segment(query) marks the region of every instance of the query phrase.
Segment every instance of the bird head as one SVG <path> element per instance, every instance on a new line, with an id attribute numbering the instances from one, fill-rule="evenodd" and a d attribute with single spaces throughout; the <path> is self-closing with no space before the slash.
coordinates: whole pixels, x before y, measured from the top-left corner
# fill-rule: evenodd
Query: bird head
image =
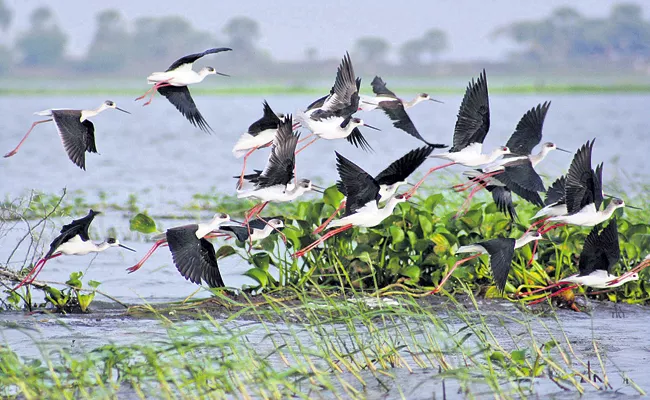
<path id="1" fill-rule="evenodd" d="M 444 102 L 431 98 L 429 94 L 425 93 L 419 93 L 416 98 L 417 102 L 426 101 L 431 101 L 439 103 L 443 103 Z"/>
<path id="2" fill-rule="evenodd" d="M 494 150 L 494 153 L 501 155 L 511 154 L 511 153 L 510 149 L 506 146 L 503 146 Z"/>
<path id="3" fill-rule="evenodd" d="M 364 122 L 362 119 L 358 118 L 355 117 L 350 120 L 350 124 L 352 128 L 359 126 L 364 126 L 371 129 L 379 131 L 380 129 L 377 128 L 364 123 Z"/>
<path id="4" fill-rule="evenodd" d="M 106 245 L 107 243 L 108 247 L 120 247 L 133 252 L 137 251 L 133 249 L 123 245 L 117 239 L 113 238 L 108 238 L 106 241 Z"/>
<path id="5" fill-rule="evenodd" d="M 118 110 L 125 113 L 129 114 L 131 113 L 127 111 L 118 107 L 117 107 L 115 102 L 110 100 L 107 100 L 102 104 L 97 112 L 100 112 L 109 108 Z"/>
<path id="6" fill-rule="evenodd" d="M 549 142 L 547 142 L 543 144 L 543 148 L 542 151 L 546 152 L 546 153 L 553 150 L 557 150 L 568 153 L 572 153 L 570 151 L 557 147 L 555 143 Z"/>
<path id="7" fill-rule="evenodd" d="M 206 76 L 209 75 L 216 74 L 216 70 L 212 67 L 208 66 L 204 67 L 199 71 L 199 74 Z"/>
<path id="8" fill-rule="evenodd" d="M 267 224 L 276 229 L 281 229 L 285 227 L 283 220 L 279 218 L 273 218 L 269 220 L 268 219 Z"/>
<path id="9" fill-rule="evenodd" d="M 231 221 L 230 217 L 228 214 L 224 213 L 216 213 L 213 217 L 213 218 L 210 224 L 212 225 L 216 225 L 217 226 L 223 224 L 223 223 Z"/>

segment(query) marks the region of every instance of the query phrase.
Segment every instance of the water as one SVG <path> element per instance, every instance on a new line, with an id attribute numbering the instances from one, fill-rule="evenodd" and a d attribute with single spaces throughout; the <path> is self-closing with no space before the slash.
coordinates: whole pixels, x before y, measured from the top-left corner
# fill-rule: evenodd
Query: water
<path id="1" fill-rule="evenodd" d="M 38 126 L 16 156 L 0 160 L 0 195 L 10 200 L 27 195 L 31 189 L 52 192 L 83 190 L 89 202 L 96 201 L 102 192 L 117 204 L 124 204 L 131 193 L 139 194 L 140 206 L 153 214 L 179 213 L 181 206 L 190 202 L 194 194 L 215 190 L 221 193 L 234 193 L 234 176 L 240 172 L 241 161 L 232 156 L 231 149 L 238 136 L 261 114 L 261 99 L 253 96 L 196 97 L 197 104 L 216 133 L 210 136 L 194 128 L 163 99 L 158 97 L 145 109 L 130 98 L 111 98 L 121 107 L 131 111 L 132 116 L 110 110 L 95 118 L 97 148 L 101 155 L 87 154 L 87 171 L 80 170 L 69 161 L 52 124 Z M 646 164 L 649 94 L 570 95 L 491 95 L 491 128 L 485 146 L 488 150 L 505 143 L 523 113 L 538 103 L 553 100 L 545 123 L 544 140 L 573 151 L 590 138 L 597 137 L 593 164 L 605 160 L 605 181 L 627 188 L 647 183 Z M 50 260 L 39 278 L 43 280 L 64 281 L 71 271 L 85 271 L 84 281 L 92 279 L 102 282 L 99 289 L 127 303 L 179 301 L 195 293 L 197 286 L 185 281 L 174 268 L 168 249 L 160 248 L 140 271 L 128 275 L 124 269 L 138 261 L 150 245 L 128 231 L 128 213 L 112 211 L 96 218 L 93 224 L 93 238 L 101 239 L 111 227 L 125 244 L 138 250 L 137 254 L 112 248 L 98 256 L 64 257 Z M 365 153 L 343 141 L 320 141 L 298 158 L 298 175 L 331 185 L 336 179 L 334 150 L 339 151 L 373 174 L 420 143 L 395 128 L 380 111 L 361 115 L 367 123 L 381 128 L 382 132 L 363 130 L 375 153 Z M 592 335 L 605 344 L 609 359 L 639 383 L 649 375 L 637 366 L 646 364 L 649 346 L 645 333 L 650 327 L 650 316 L 646 309 L 627 306 L 626 332 L 620 332 L 618 322 L 607 317 L 607 307 L 598 321 L 566 310 L 559 314 L 568 334 L 573 335 L 587 353 Z M 38 340 L 51 345 L 67 346 L 73 338 L 88 349 L 106 343 L 108 338 L 124 344 L 142 337 L 155 337 L 165 330 L 154 321 L 144 322 L 111 318 L 89 323 L 87 319 L 66 318 L 71 331 L 58 326 L 54 319 L 5 313 L 2 320 L 43 328 Z M 0 138 L 0 152 L 11 150 L 36 118 L 32 112 L 53 107 L 97 107 L 105 98 L 96 96 L 64 97 L 0 97 L 0 110 L 4 131 Z M 446 104 L 422 104 L 409 111 L 421 134 L 432 142 L 450 143 L 460 96 L 436 96 Z M 220 262 L 226 286 L 239 287 L 253 282 L 242 274 L 250 267 L 236 256 Z M 291 112 L 309 103 L 313 98 L 302 96 L 266 96 L 276 112 Z M 0 237 L 0 260 L 5 261 L 26 229 L 24 222 L 17 222 L 11 231 Z M 568 167 L 572 156 L 555 151 L 540 166 L 542 173 L 554 177 Z M 20 334 L 6 330 L 3 334 L 5 342 L 21 354 L 29 355 L 31 351 Z M 399 378 L 416 388 L 433 375 L 418 373 Z M 266 151 L 260 151 L 249 159 L 249 168 L 262 168 L 267 156 Z M 50 242 L 62 220 L 45 228 L 42 246 Z M 9 266 L 19 268 L 27 248 L 23 244 Z M 161 229 L 194 221 L 175 220 L 158 223 Z M 457 176 L 459 168 L 438 173 L 449 177 Z M 208 292 L 199 289 L 198 297 L 208 296 Z M 423 386 L 436 393 L 430 383 Z M 554 388 L 546 388 L 545 393 L 554 393 Z"/>

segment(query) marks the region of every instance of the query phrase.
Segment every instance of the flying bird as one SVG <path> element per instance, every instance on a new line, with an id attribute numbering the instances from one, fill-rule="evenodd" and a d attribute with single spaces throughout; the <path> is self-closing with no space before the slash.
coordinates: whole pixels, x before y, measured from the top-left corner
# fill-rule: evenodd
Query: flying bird
<path id="1" fill-rule="evenodd" d="M 187 86 L 191 84 L 202 82 L 206 76 L 216 74 L 223 76 L 228 76 L 228 75 L 218 72 L 212 67 L 205 67 L 197 72 L 192 69 L 193 63 L 199 59 L 206 55 L 233 50 L 225 47 L 223 48 L 212 48 L 200 53 L 191 54 L 183 57 L 173 62 L 165 72 L 153 72 L 147 79 L 148 83 L 154 86 L 135 100 L 142 100 L 151 92 L 151 98 L 142 105 L 150 104 L 156 89 L 161 95 L 165 96 L 190 123 L 207 133 L 212 130 L 199 111 L 193 99 Z"/>
<path id="2" fill-rule="evenodd" d="M 118 108 L 114 101 L 106 100 L 97 109 L 93 110 L 59 109 L 50 109 L 34 113 L 35 115 L 48 116 L 52 118 L 34 122 L 17 146 L 11 151 L 4 155 L 5 158 L 15 155 L 36 125 L 47 122 L 54 121 L 65 150 L 68 156 L 73 163 L 85 171 L 85 152 L 97 153 L 95 141 L 95 129 L 93 124 L 88 118 L 95 116 L 107 109 L 115 109 L 130 114 L 128 111 Z"/>
<path id="3" fill-rule="evenodd" d="M 236 237 L 236 239 L 242 242 L 248 241 L 253 242 L 264 239 L 275 232 L 279 232 L 285 227 L 282 216 L 277 216 L 275 217 L 258 218 L 249 221 L 248 226 L 236 225 L 227 225 L 219 228 L 219 232 Z"/>

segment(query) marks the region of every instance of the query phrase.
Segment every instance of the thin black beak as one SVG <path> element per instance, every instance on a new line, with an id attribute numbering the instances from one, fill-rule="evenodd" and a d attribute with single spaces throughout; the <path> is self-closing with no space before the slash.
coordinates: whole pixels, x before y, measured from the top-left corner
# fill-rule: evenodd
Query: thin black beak
<path id="1" fill-rule="evenodd" d="M 627 208 L 630 208 L 638 210 L 642 210 L 642 208 L 637 207 L 629 205 L 626 205 Z"/>
<path id="2" fill-rule="evenodd" d="M 118 107 L 115 107 L 115 109 L 128 114 L 132 114 L 131 113 L 125 110 Z"/>
<path id="3" fill-rule="evenodd" d="M 572 153 L 572 152 L 565 149 L 564 149 L 557 147 L 556 146 L 556 150 L 561 151 L 567 153 Z"/>
<path id="4" fill-rule="evenodd" d="M 127 250 L 134 252 L 136 252 L 136 250 L 128 247 L 124 245 L 120 244 L 118 246 Z"/>
<path id="5" fill-rule="evenodd" d="M 323 194 L 324 194 L 324 191 L 323 191 L 312 186 L 312 190 L 318 193 Z"/>
<path id="6" fill-rule="evenodd" d="M 312 188 L 314 188 L 324 191 L 325 189 L 325 188 L 318 185 L 312 183 Z"/>
<path id="7" fill-rule="evenodd" d="M 406 184 L 412 187 L 413 187 L 415 186 L 416 185 L 409 182 L 406 182 Z"/>
<path id="8" fill-rule="evenodd" d="M 218 72 L 215 71 L 216 74 L 222 76 L 226 77 L 230 77 L 230 75 Z"/>
<path id="9" fill-rule="evenodd" d="M 244 225 L 244 223 L 240 221 L 234 219 L 230 219 L 230 221 L 241 225 Z"/>
<path id="10" fill-rule="evenodd" d="M 437 103 L 444 104 L 444 102 L 431 98 L 429 98 L 429 100 Z"/>
<path id="11" fill-rule="evenodd" d="M 381 131 L 381 130 L 377 128 L 370 125 L 364 123 L 363 125 L 366 127 L 367 127 L 374 130 Z"/>

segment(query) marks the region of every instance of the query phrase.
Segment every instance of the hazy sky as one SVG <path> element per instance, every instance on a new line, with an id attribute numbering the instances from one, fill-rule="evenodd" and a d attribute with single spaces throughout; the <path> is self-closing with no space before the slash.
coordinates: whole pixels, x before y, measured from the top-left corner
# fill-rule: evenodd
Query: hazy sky
<path id="1" fill-rule="evenodd" d="M 556 7 L 570 5 L 587 17 L 605 17 L 613 5 L 624 1 L 606 0 L 406 0 L 402 2 L 370 0 L 329 0 L 321 3 L 304 0 L 264 1 L 243 0 L 233 1 L 123 0 L 61 0 L 57 1 L 39 0 L 5 0 L 14 11 L 14 20 L 9 39 L 18 31 L 26 29 L 30 12 L 38 6 L 47 5 L 54 8 L 59 23 L 69 35 L 68 53 L 75 55 L 83 54 L 88 46 L 95 28 L 94 16 L 97 11 L 110 8 L 118 8 L 129 21 L 145 16 L 182 15 L 198 28 L 211 31 L 221 36 L 221 27 L 233 16 L 247 16 L 259 21 L 263 38 L 260 45 L 271 52 L 277 59 L 303 59 L 306 47 L 318 47 L 320 57 L 339 58 L 343 50 L 352 50 L 355 39 L 361 36 L 383 36 L 396 47 L 407 40 L 419 36 L 430 28 L 439 28 L 447 32 L 451 47 L 444 55 L 445 59 L 459 60 L 476 59 L 493 60 L 502 58 L 515 46 L 506 39 L 492 40 L 489 35 L 498 27 L 515 20 L 538 19 L 548 15 Z M 648 17 L 650 1 L 639 1 Z"/>

